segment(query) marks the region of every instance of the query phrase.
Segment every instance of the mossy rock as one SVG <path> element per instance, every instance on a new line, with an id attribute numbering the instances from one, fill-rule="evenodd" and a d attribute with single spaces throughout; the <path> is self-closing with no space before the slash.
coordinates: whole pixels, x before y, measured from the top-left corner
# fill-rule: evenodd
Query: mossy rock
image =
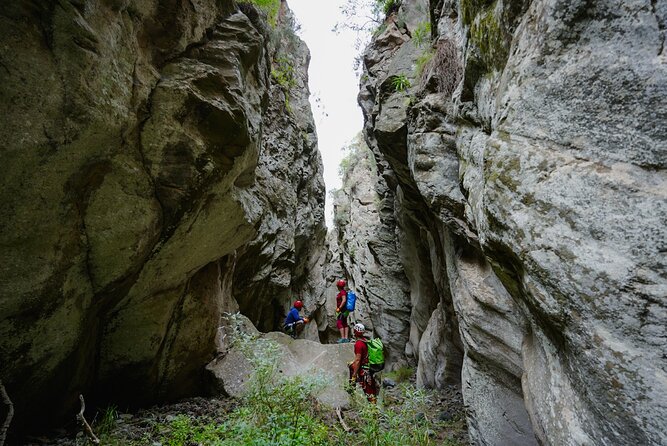
<path id="1" fill-rule="evenodd" d="M 509 52 L 509 45 L 499 21 L 492 10 L 487 10 L 474 21 L 470 29 L 470 40 L 480 51 L 482 61 L 488 70 L 495 69 L 500 71 L 505 67 Z"/>
<path id="2" fill-rule="evenodd" d="M 461 4 L 461 11 L 463 23 L 468 25 L 469 43 L 468 59 L 466 63 L 464 78 L 464 100 L 472 100 L 473 92 L 476 84 L 483 76 L 494 71 L 503 71 L 509 55 L 509 48 L 511 39 L 502 23 L 503 7 L 498 8 L 497 1 L 491 2 L 483 0 L 464 0 Z"/>
<path id="3" fill-rule="evenodd" d="M 471 25 L 476 16 L 483 10 L 496 2 L 493 0 L 461 0 L 460 4 L 461 16 L 463 23 L 467 25 Z"/>

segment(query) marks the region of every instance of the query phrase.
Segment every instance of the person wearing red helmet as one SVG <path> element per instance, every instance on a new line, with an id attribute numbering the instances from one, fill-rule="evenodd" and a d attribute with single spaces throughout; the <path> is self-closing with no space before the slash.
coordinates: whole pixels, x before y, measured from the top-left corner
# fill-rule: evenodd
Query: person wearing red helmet
<path id="1" fill-rule="evenodd" d="M 351 342 L 348 340 L 349 335 L 349 328 L 347 319 L 349 314 L 346 307 L 347 302 L 346 281 L 342 279 L 339 279 L 336 284 L 338 289 L 338 293 L 336 296 L 336 319 L 337 317 L 336 325 L 339 330 L 341 338 L 336 342 L 341 343 Z"/>
<path id="2" fill-rule="evenodd" d="M 299 312 L 303 307 L 303 302 L 300 300 L 296 300 L 288 313 L 283 326 L 283 331 L 291 336 L 292 336 L 295 340 L 302 331 L 304 327 L 310 320 L 306 317 L 301 317 Z"/>

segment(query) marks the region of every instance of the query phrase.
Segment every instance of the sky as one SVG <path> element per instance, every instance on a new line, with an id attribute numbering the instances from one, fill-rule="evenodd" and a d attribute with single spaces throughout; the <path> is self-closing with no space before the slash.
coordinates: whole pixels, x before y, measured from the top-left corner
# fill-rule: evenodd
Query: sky
<path id="1" fill-rule="evenodd" d="M 328 228 L 332 228 L 333 209 L 330 191 L 341 187 L 341 180 L 338 175 L 338 167 L 345 154 L 342 150 L 363 128 L 363 116 L 356 100 L 359 86 L 359 81 L 353 67 L 354 59 L 362 50 L 354 48 L 357 34 L 350 30 L 343 30 L 337 33 L 332 31 L 335 25 L 346 20 L 340 9 L 346 0 L 288 0 L 288 4 L 302 28 L 297 33 L 308 45 L 311 55 L 309 71 L 310 100 L 316 125 L 319 148 L 321 152 L 324 166 L 324 180 L 327 188 L 326 209 L 326 220 Z"/>

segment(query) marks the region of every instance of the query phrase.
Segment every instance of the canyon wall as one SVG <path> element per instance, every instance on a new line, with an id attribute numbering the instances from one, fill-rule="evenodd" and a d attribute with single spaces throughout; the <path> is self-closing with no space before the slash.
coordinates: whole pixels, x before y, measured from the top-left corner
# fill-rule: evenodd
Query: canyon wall
<path id="1" fill-rule="evenodd" d="M 21 0 L 0 5 L 0 100 L 5 111 L 0 128 L 1 190 L 0 377 L 17 409 L 11 427 L 17 431 L 56 424 L 78 411 L 78 394 L 83 393 L 91 404 L 112 403 L 123 408 L 207 392 L 205 365 L 216 356 L 220 343 L 220 318 L 226 311 L 244 311 L 253 322 L 268 330 L 296 294 L 309 301 L 312 274 L 321 279 L 325 237 L 322 167 L 308 101 L 307 78 L 308 50 L 292 31 L 290 15 L 284 3 L 270 14 L 230 0 L 164 1 L 105 0 L 44 2 Z"/>
<path id="2" fill-rule="evenodd" d="M 407 295 L 387 305 L 401 308 L 401 318 L 409 311 L 409 330 L 397 330 L 407 347 L 396 352 L 417 363 L 418 383 L 435 387 L 461 383 L 471 436 L 476 445 L 537 444 L 560 445 L 665 444 L 667 420 L 667 225 L 667 62 L 664 50 L 667 3 L 659 1 L 467 0 L 406 0 L 395 3 L 364 55 L 359 101 L 365 116 L 364 136 L 378 166 L 374 200 L 382 204 L 367 212 L 378 228 L 371 234 L 344 221 L 338 228 L 339 245 L 345 249 L 343 268 L 354 276 L 378 264 L 404 270 L 405 281 L 390 287 Z M 392 247 L 392 252 L 368 260 L 377 243 Z M 369 284 L 362 276 L 354 282 Z"/>

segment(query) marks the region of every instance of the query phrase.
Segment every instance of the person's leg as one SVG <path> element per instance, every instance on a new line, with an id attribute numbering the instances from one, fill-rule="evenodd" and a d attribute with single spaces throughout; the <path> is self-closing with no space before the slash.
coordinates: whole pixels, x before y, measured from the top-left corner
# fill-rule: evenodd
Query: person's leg
<path id="1" fill-rule="evenodd" d="M 342 323 L 341 338 L 347 340 L 344 342 L 349 342 L 349 327 L 346 313 L 343 313 L 342 317 L 341 318 Z"/>
<path id="2" fill-rule="evenodd" d="M 297 336 L 302 332 L 305 326 L 305 324 L 303 320 L 300 320 L 296 322 L 294 326 L 295 330 Z"/>
<path id="3" fill-rule="evenodd" d="M 341 315 L 338 316 L 336 323 L 338 330 L 339 328 L 340 336 L 341 336 L 337 343 L 339 343 L 343 342 L 344 336 L 344 331 L 345 329 L 343 323 L 343 317 L 341 312 Z"/>
<path id="4" fill-rule="evenodd" d="M 378 388 L 375 381 L 374 376 L 367 370 L 363 369 L 362 380 L 362 388 L 366 396 L 368 401 L 372 403 L 376 403 L 377 401 Z"/>

